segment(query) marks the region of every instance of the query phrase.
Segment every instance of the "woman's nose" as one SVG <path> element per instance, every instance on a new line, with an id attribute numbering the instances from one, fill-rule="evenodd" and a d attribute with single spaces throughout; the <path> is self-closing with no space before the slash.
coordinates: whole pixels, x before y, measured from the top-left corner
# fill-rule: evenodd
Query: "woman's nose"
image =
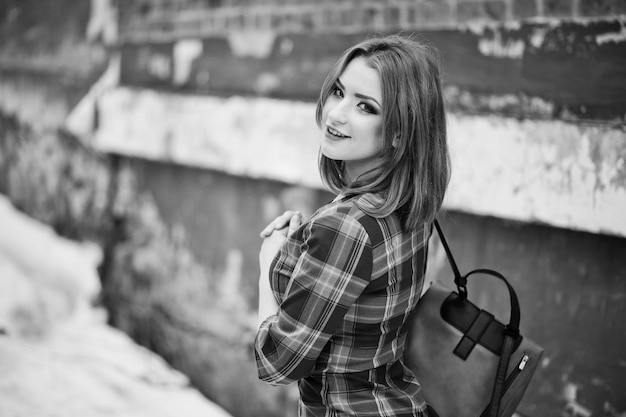
<path id="1" fill-rule="evenodd" d="M 329 109 L 328 116 L 328 120 L 335 123 L 342 124 L 346 122 L 347 108 L 345 99 L 341 101 L 334 104 L 335 105 Z"/>

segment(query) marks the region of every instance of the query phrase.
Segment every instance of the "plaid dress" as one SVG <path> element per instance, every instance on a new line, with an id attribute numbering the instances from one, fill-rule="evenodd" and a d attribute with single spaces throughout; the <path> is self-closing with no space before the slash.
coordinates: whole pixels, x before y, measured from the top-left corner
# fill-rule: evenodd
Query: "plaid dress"
<path id="1" fill-rule="evenodd" d="M 281 308 L 263 322 L 255 339 L 255 356 L 260 379 L 274 385 L 285 385 L 297 380 L 300 392 L 299 416 L 322 416 L 329 417 L 352 416 L 422 416 L 426 407 L 419 385 L 410 369 L 402 362 L 409 317 L 421 293 L 429 227 L 409 233 L 402 232 L 399 219 L 394 215 L 383 218 L 370 217 L 358 208 L 354 201 L 364 196 L 338 198 L 321 208 L 284 243 L 272 263 L 269 277 L 272 289 Z"/>

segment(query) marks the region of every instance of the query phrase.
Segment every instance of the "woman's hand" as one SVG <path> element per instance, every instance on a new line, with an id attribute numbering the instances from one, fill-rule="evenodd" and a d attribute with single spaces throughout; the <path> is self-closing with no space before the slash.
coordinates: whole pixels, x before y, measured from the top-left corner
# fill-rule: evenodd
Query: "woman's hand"
<path id="1" fill-rule="evenodd" d="M 261 238 L 265 238 L 271 235 L 275 230 L 279 230 L 283 229 L 287 226 L 289 226 L 286 232 L 286 236 L 291 236 L 300 225 L 302 221 L 302 215 L 300 211 L 286 211 L 280 216 L 279 216 L 271 222 L 261 231 L 260 236 Z"/>
<path id="2" fill-rule="evenodd" d="M 269 270 L 271 263 L 281 246 L 287 238 L 297 230 L 301 223 L 301 216 L 300 212 L 289 211 L 278 217 L 265 228 L 260 234 L 263 239 L 259 255 L 260 272 L 259 281 L 259 300 L 258 317 L 259 325 L 269 316 L 276 313 L 278 307 L 269 284 Z"/>
<path id="3" fill-rule="evenodd" d="M 261 273 L 267 275 L 271 263 L 287 237 L 287 227 L 282 229 L 276 230 L 266 237 L 263 240 L 259 254 L 259 264 Z"/>
<path id="4" fill-rule="evenodd" d="M 269 274 L 269 266 L 287 237 L 292 235 L 301 224 L 301 213 L 297 211 L 286 211 L 284 214 L 278 217 L 264 228 L 260 235 L 263 239 L 259 256 L 259 260 L 262 274 Z"/>

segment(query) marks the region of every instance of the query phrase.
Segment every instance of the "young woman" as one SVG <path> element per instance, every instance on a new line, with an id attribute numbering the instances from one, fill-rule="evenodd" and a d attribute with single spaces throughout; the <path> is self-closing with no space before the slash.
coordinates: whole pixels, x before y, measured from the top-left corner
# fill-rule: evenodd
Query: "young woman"
<path id="1" fill-rule="evenodd" d="M 419 382 L 403 361 L 409 318 L 421 294 L 427 245 L 432 223 L 440 209 L 449 178 L 449 158 L 447 146 L 445 115 L 438 62 L 429 48 L 405 37 L 389 36 L 365 41 L 347 50 L 336 63 L 323 84 L 315 117 L 322 133 L 319 166 L 324 183 L 338 196 L 302 223 L 299 213 L 287 212 L 270 223 L 260 234 L 264 239 L 260 252 L 259 309 L 259 330 L 254 343 L 259 378 L 275 386 L 297 381 L 300 393 L 299 416 L 427 416 L 429 412 L 421 394 Z"/>

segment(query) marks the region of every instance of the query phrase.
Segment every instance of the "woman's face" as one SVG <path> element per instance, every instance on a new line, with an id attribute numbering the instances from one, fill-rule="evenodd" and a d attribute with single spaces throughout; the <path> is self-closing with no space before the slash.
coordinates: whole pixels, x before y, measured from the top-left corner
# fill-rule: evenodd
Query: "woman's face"
<path id="1" fill-rule="evenodd" d="M 382 93 L 380 76 L 376 70 L 368 65 L 366 59 L 362 57 L 356 57 L 350 61 L 338 79 L 322 110 L 321 128 L 323 134 L 321 146 L 321 152 L 329 159 L 344 161 L 344 174 L 348 182 L 355 180 L 358 176 L 375 167 L 381 162 L 379 155 L 383 145 L 382 128 L 383 124 L 382 109 Z"/>

